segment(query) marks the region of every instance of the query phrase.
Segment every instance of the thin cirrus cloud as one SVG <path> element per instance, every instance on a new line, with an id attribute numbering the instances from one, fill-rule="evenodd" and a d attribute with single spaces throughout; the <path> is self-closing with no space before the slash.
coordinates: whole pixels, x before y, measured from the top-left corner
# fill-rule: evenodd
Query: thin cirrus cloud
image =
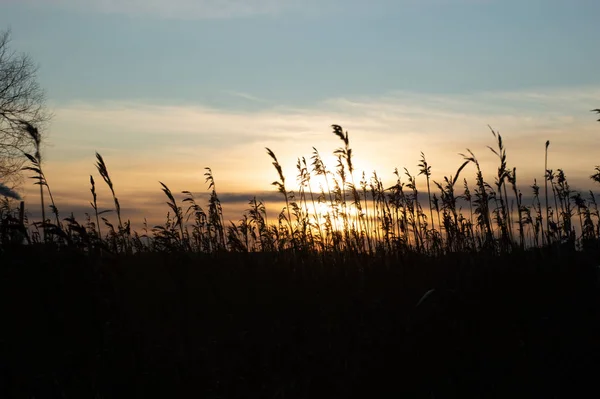
<path id="1" fill-rule="evenodd" d="M 166 18 L 201 19 L 246 17 L 258 15 L 273 15 L 284 11 L 292 6 L 293 2 L 289 0 L 90 0 L 86 1 L 74 0 L 25 0 L 25 3 L 32 5 L 55 6 L 72 9 L 80 11 L 119 14 L 156 16 Z"/>
<path id="2" fill-rule="evenodd" d="M 364 170 L 369 177 L 375 169 L 386 183 L 394 184 L 394 167 L 416 174 L 421 151 L 425 152 L 435 180 L 439 181 L 456 171 L 467 148 L 473 150 L 482 165 L 487 180 L 493 182 L 499 160 L 486 146 L 496 146 L 488 125 L 501 133 L 507 150 L 509 168 L 516 167 L 519 172 L 520 185 L 526 195 L 534 177 L 543 182 L 544 146 L 547 139 L 551 141 L 549 163 L 551 169 L 563 168 L 573 188 L 595 189 L 589 178 L 597 162 L 596 155 L 588 150 L 600 144 L 600 127 L 590 109 L 597 107 L 600 87 L 532 91 L 475 93 L 468 95 L 432 95 L 398 92 L 379 97 L 335 98 L 304 108 L 265 105 L 261 110 L 239 111 L 195 105 L 174 105 L 127 102 L 74 103 L 57 107 L 45 150 L 45 171 L 55 196 L 65 210 L 71 205 L 85 205 L 89 200 L 89 175 L 95 175 L 95 150 L 104 157 L 121 203 L 148 216 L 164 213 L 164 202 L 158 181 L 163 181 L 174 193 L 186 190 L 201 193 L 206 190 L 205 167 L 211 167 L 219 192 L 227 193 L 226 214 L 235 221 L 246 200 L 259 192 L 269 203 L 277 198 L 265 194 L 274 190 L 270 183 L 278 178 L 264 147 L 272 148 L 282 165 L 290 186 L 295 188 L 296 158 L 304 156 L 308 162 L 315 146 L 332 169 L 336 166 L 333 151 L 342 144 L 332 133 L 330 124 L 339 124 L 349 131 L 357 176 Z M 99 195 L 110 203 L 110 194 L 97 176 Z M 35 188 L 29 187 L 24 192 L 30 205 L 36 201 Z M 462 174 L 469 176 L 469 167 Z"/>
<path id="3" fill-rule="evenodd" d="M 373 1 L 351 0 L 342 1 L 336 0 L 305 0 L 300 2 L 292 0 L 89 0 L 85 1 L 75 0 L 5 0 L 9 2 L 41 6 L 57 6 L 80 11 L 157 17 L 163 19 L 183 19 L 187 20 L 206 19 L 240 18 L 258 16 L 274 16 L 286 13 L 303 13 L 307 15 L 338 15 L 350 13 L 364 14 L 373 13 L 384 13 L 390 5 L 403 7 L 408 6 L 421 6 L 431 7 L 465 5 L 475 5 L 492 4 L 497 0 L 377 0 Z"/>

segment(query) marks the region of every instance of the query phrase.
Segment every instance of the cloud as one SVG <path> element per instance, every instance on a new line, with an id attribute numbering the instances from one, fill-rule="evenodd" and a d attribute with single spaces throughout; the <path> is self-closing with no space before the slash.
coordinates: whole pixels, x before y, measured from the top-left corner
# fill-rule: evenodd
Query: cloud
<path id="1" fill-rule="evenodd" d="M 21 200 L 21 198 L 19 194 L 15 191 L 11 190 L 11 189 L 0 182 L 0 196 L 4 196 L 8 198 L 16 199 L 17 200 Z"/>
<path id="2" fill-rule="evenodd" d="M 161 218 L 166 210 L 158 181 L 165 182 L 175 194 L 185 190 L 206 194 L 205 167 L 211 168 L 229 218 L 236 221 L 254 193 L 269 203 L 279 201 L 271 183 L 278 178 L 264 147 L 274 151 L 283 167 L 288 187 L 296 191 L 296 160 L 304 156 L 310 165 L 313 147 L 317 148 L 331 170 L 335 169 L 336 159 L 332 152 L 343 143 L 332 133 L 331 124 L 340 124 L 349 132 L 357 179 L 363 170 L 370 177 L 375 169 L 388 187 L 395 182 L 394 167 L 398 168 L 405 181 L 403 167 L 417 175 L 421 150 L 425 153 L 436 181 L 455 173 L 467 148 L 473 150 L 482 165 L 486 180 L 493 183 L 499 160 L 486 146 L 497 146 L 487 124 L 501 133 L 507 151 L 509 168 L 516 167 L 524 196 L 535 178 L 543 182 L 545 141 L 550 140 L 549 169 L 563 168 L 572 186 L 596 189 L 588 179 L 598 161 L 594 149 L 600 145 L 600 128 L 590 109 L 597 107 L 600 88 L 587 88 L 543 90 L 523 92 L 494 92 L 465 95 L 432 95 L 398 92 L 376 97 L 334 98 L 303 108 L 264 104 L 254 111 L 220 109 L 199 105 L 159 104 L 140 101 L 79 103 L 55 106 L 55 116 L 45 150 L 46 176 L 61 210 L 67 211 L 70 205 L 90 203 L 89 176 L 95 175 L 98 195 L 104 207 L 111 207 L 111 194 L 96 172 L 94 152 L 103 154 L 122 205 L 147 216 L 157 212 Z M 28 203 L 36 202 L 37 194 L 33 186 L 22 191 Z M 471 177 L 473 170 L 469 165 L 460 176 Z M 318 183 L 314 182 L 313 191 L 319 191 Z"/>
<path id="3" fill-rule="evenodd" d="M 397 0 L 393 2 L 382 0 L 367 2 L 356 0 L 341 1 L 335 0 L 305 0 L 301 1 L 287 0 L 4 0 L 4 1 L 43 7 L 52 6 L 83 12 L 90 12 L 110 14 L 124 14 L 134 16 L 147 16 L 164 19 L 194 20 L 203 19 L 218 19 L 241 18 L 260 16 L 277 16 L 285 13 L 295 15 L 334 15 L 338 17 L 351 14 L 365 16 L 373 13 L 378 14 L 389 13 L 390 5 L 430 7 L 492 4 L 496 0 Z"/>
<path id="4" fill-rule="evenodd" d="M 242 92 L 234 91 L 226 91 L 223 93 L 246 100 L 254 102 L 264 103 L 266 102 L 265 100 L 250 94 Z"/>
<path id="5" fill-rule="evenodd" d="M 89 0 L 85 1 L 75 0 L 24 0 L 25 3 L 44 6 L 53 5 L 80 11 L 115 14 L 144 15 L 154 16 L 162 18 L 191 19 L 213 19 L 247 17 L 261 15 L 275 15 L 293 6 L 293 2 L 289 0 Z"/>

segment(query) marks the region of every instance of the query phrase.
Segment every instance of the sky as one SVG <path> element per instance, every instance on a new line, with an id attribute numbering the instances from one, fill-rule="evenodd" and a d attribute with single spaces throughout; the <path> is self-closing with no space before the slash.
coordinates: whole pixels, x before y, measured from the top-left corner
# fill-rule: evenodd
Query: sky
<path id="1" fill-rule="evenodd" d="M 488 147 L 495 144 L 488 125 L 501 133 L 507 149 L 509 167 L 517 167 L 523 190 L 544 176 L 544 142 L 551 140 L 549 168 L 563 168 L 573 187 L 584 189 L 594 188 L 588 178 L 599 161 L 595 150 L 600 142 L 600 127 L 590 109 L 600 107 L 600 53 L 598 49 L 600 2 L 593 0 L 205 0 L 0 0 L 0 30 L 12 29 L 12 49 L 29 54 L 39 66 L 38 79 L 54 117 L 46 132 L 45 169 L 59 208 L 89 210 L 89 174 L 95 174 L 95 150 L 104 156 L 123 207 L 135 218 L 163 216 L 167 211 L 158 181 L 168 184 L 172 191 L 205 192 L 204 167 L 210 167 L 233 220 L 254 194 L 274 202 L 272 181 L 278 178 L 264 147 L 272 149 L 282 163 L 289 182 L 294 186 L 296 158 L 310 156 L 314 146 L 334 165 L 333 151 L 342 143 L 332 134 L 331 124 L 338 124 L 348 131 L 358 173 L 374 171 L 392 183 L 394 167 L 416 173 L 421 151 L 425 153 L 437 181 L 455 172 L 467 147 L 477 154 L 491 182 L 498 164 Z M 27 203 L 35 203 L 34 187 L 24 188 Z M 109 207 L 108 189 L 99 194 Z"/>

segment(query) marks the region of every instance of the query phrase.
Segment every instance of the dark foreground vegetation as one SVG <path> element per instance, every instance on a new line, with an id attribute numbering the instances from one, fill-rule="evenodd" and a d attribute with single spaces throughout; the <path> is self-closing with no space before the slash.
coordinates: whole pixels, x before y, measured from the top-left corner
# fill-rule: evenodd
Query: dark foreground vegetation
<path id="1" fill-rule="evenodd" d="M 562 170 L 545 169 L 544 184 L 532 183 L 532 199 L 525 201 L 517 183 L 516 169 L 508 167 L 502 137 L 493 131 L 500 167 L 492 185 L 485 181 L 476 156 L 469 150 L 458 170 L 440 183 L 431 180 L 431 169 L 423 154 L 417 177 L 405 169 L 406 184 L 397 171 L 397 184 L 386 189 L 377 174 L 355 180 L 348 134 L 333 126 L 344 145 L 336 151 L 338 166 L 329 172 L 315 148 L 310 162 L 298 159 L 298 190 L 290 190 L 275 154 L 268 150 L 279 179 L 274 182 L 286 204 L 276 220 L 269 220 L 264 204 L 254 197 L 239 223 L 225 223 L 211 170 L 206 172 L 210 195 L 206 212 L 191 192 L 183 192 L 183 203 L 163 184 L 169 210 L 165 223 L 135 233 L 121 214 L 116 191 L 103 158 L 97 153 L 97 171 L 112 192 L 113 220 L 98 206 L 95 179 L 91 176 L 91 211 L 84 223 L 61 215 L 52 197 L 39 154 L 26 155 L 40 191 L 43 221 L 30 223 L 22 205 L 7 201 L 1 211 L 0 240 L 0 398 L 142 398 L 153 397 L 260 398 L 515 397 L 573 397 L 595 392 L 600 363 L 600 298 L 598 280 L 600 217 L 593 192 L 586 196 L 571 189 Z M 24 125 L 27 131 L 39 150 L 39 135 L 33 126 Z M 475 175 L 474 184 L 461 177 L 472 166 Z M 592 180 L 600 181 L 598 169 Z M 422 195 L 416 186 L 427 187 Z"/>
<path id="2" fill-rule="evenodd" d="M 67 252 L 49 252 L 36 246 L 2 254 L 0 281 L 3 326 L 0 332 L 0 396 L 8 398 L 145 398 L 150 397 L 263 398 L 366 397 L 499 397 L 576 397 L 586 392 L 596 392 L 600 360 L 600 301 L 596 279 L 597 252 L 531 251 L 496 257 L 479 254 L 428 259 L 420 255 L 355 257 L 347 256 L 240 254 L 146 254 L 98 258 Z M 423 294 L 434 287 L 435 291 L 416 306 Z"/>

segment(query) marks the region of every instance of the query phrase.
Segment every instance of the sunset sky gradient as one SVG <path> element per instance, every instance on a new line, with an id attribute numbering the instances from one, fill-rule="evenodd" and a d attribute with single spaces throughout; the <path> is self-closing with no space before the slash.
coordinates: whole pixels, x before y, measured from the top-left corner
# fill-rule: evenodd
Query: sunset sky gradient
<path id="1" fill-rule="evenodd" d="M 277 177 L 264 147 L 274 150 L 294 186 L 296 157 L 310 157 L 313 145 L 328 158 L 340 143 L 329 127 L 335 122 L 349 131 L 358 171 L 376 172 L 391 183 L 395 166 L 416 173 L 421 150 L 431 163 L 434 180 L 453 173 L 463 160 L 458 154 L 470 148 L 479 158 L 491 182 L 497 167 L 493 154 L 485 147 L 494 144 L 488 125 L 502 133 L 507 149 L 509 167 L 518 167 L 521 190 L 543 177 L 545 141 L 550 140 L 550 169 L 563 168 L 575 189 L 594 188 L 588 177 L 599 162 L 600 127 L 590 109 L 600 107 L 600 53 L 598 49 L 600 3 L 596 0 L 344 0 L 211 0 L 0 0 L 0 30 L 12 28 L 12 48 L 28 53 L 39 65 L 39 82 L 47 91 L 48 105 L 55 116 L 46 133 L 45 169 L 59 208 L 89 211 L 89 174 L 95 174 L 95 150 L 104 156 L 123 207 L 134 220 L 162 218 L 167 210 L 158 180 L 175 191 L 205 192 L 204 167 L 211 167 L 228 216 L 237 219 L 253 194 L 274 202 L 272 181 Z M 24 191 L 28 204 L 37 203 L 33 186 Z M 108 191 L 104 186 L 99 192 L 104 205 L 110 206 Z"/>

